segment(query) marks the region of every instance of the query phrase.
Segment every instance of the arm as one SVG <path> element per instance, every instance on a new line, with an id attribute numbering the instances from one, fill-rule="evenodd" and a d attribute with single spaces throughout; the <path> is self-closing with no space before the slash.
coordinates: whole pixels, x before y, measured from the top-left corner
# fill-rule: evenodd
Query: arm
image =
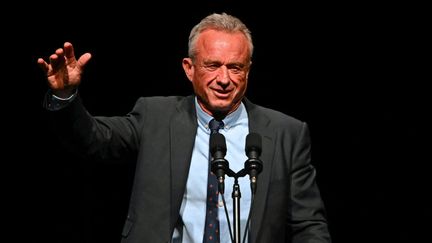
<path id="1" fill-rule="evenodd" d="M 77 92 L 78 87 L 81 82 L 81 77 L 85 66 L 91 58 L 90 53 L 85 53 L 77 60 L 75 56 L 73 47 L 71 43 L 66 42 L 63 48 L 59 48 L 49 58 L 49 64 L 41 58 L 38 59 L 38 64 L 46 74 L 48 83 L 50 89 L 45 98 L 44 105 L 48 111 L 48 115 L 51 126 L 55 131 L 66 148 L 81 155 L 103 158 L 117 158 L 136 150 L 137 145 L 136 132 L 136 112 L 133 112 L 127 116 L 123 117 L 92 117 L 83 106 Z"/>
<path id="2" fill-rule="evenodd" d="M 308 127 L 304 122 L 293 151 L 293 162 L 291 176 L 291 196 L 292 204 L 290 222 L 293 234 L 292 241 L 294 243 L 329 243 L 331 241 L 325 217 L 325 210 L 316 181 L 316 173 L 315 169 L 310 162 L 311 160 L 311 147 Z"/>

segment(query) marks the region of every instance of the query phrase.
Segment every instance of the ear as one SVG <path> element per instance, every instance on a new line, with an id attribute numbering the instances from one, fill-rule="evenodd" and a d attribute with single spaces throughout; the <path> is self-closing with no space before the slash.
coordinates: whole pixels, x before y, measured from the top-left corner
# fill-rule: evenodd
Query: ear
<path id="1" fill-rule="evenodd" d="M 190 81 L 192 81 L 194 73 L 194 68 L 193 63 L 191 59 L 192 58 L 183 58 L 182 63 L 183 68 L 187 77 Z"/>
<path id="2" fill-rule="evenodd" d="M 248 79 L 249 74 L 252 63 L 252 61 L 250 61 L 246 75 L 246 79 Z"/>

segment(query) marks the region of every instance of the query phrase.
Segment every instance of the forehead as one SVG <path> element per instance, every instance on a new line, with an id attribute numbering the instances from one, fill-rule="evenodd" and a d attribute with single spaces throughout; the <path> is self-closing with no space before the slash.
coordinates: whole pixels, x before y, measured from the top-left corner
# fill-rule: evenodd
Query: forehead
<path id="1" fill-rule="evenodd" d="M 249 55 L 249 44 L 247 39 L 245 35 L 241 32 L 228 32 L 209 29 L 202 32 L 198 38 L 196 47 L 199 55 L 228 55 L 240 57 L 247 56 Z"/>

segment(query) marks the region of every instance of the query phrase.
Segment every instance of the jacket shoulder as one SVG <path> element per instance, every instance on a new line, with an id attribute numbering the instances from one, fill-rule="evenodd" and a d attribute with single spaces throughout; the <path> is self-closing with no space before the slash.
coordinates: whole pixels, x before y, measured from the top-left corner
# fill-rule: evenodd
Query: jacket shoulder
<path id="1" fill-rule="evenodd" d="M 299 127 L 303 126 L 305 122 L 295 117 L 288 114 L 282 112 L 278 110 L 259 105 L 253 103 L 246 99 L 245 103 L 249 114 L 253 117 L 265 117 L 270 121 L 273 126 L 280 126 L 284 127 L 288 126 L 293 127 Z"/>

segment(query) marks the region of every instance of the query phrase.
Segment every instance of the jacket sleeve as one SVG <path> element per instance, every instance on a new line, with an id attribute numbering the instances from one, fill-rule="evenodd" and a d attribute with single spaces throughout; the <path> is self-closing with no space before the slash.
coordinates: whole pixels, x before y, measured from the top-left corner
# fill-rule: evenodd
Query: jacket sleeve
<path id="1" fill-rule="evenodd" d="M 307 124 L 303 122 L 294 146 L 292 155 L 291 182 L 291 205 L 289 218 L 292 235 L 292 243 L 330 243 L 331 241 L 326 219 L 324 207 L 316 181 L 316 173 L 315 169 L 311 163 L 311 147 L 309 131 Z"/>
<path id="2" fill-rule="evenodd" d="M 139 121 L 144 110 L 144 105 L 137 103 L 132 112 L 124 116 L 106 117 L 95 117 L 90 115 L 83 105 L 79 95 L 65 107 L 59 110 L 47 110 L 48 115 L 51 126 L 59 137 L 59 139 L 65 148 L 70 151 L 84 157 L 89 157 L 99 159 L 118 159 L 125 155 L 130 155 L 137 151 L 139 142 L 138 136 L 139 130 Z"/>

